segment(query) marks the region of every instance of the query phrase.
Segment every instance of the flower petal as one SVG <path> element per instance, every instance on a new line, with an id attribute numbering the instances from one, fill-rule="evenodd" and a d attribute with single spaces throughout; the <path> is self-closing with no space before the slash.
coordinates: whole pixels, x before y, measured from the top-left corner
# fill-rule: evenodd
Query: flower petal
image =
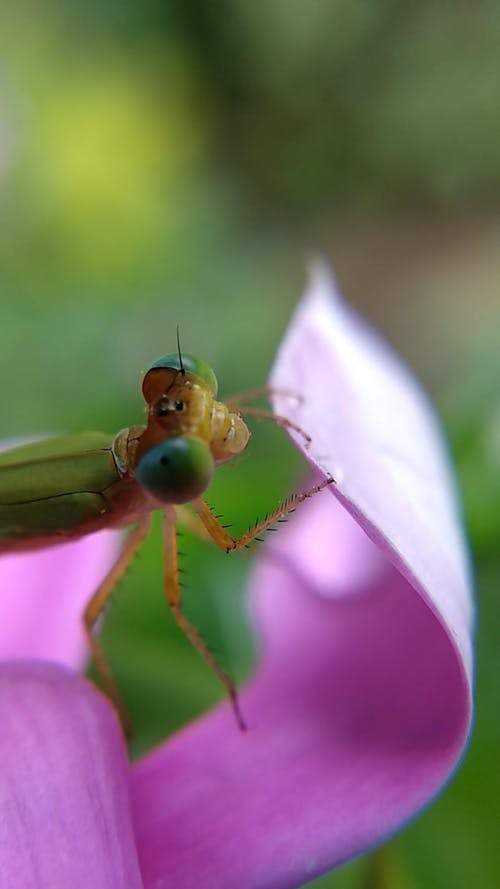
<path id="1" fill-rule="evenodd" d="M 334 493 L 438 615 L 457 650 L 470 683 L 472 668 L 471 630 L 472 616 L 469 567 L 458 514 L 456 493 L 442 436 L 428 400 L 406 366 L 375 333 L 340 299 L 328 270 L 318 265 L 313 271 L 310 287 L 297 312 L 279 352 L 271 378 L 271 385 L 296 390 L 304 396 L 302 402 L 291 405 L 276 397 L 275 407 L 314 436 L 306 456 L 322 473 L 329 473 L 338 481 Z M 301 438 L 292 432 L 299 447 L 304 447 Z"/>
<path id="2" fill-rule="evenodd" d="M 63 669 L 45 664 L 12 663 L 0 666 L 0 704 L 2 715 L 0 742 L 2 817 L 0 821 L 0 884 L 15 889 L 66 888 L 137 889 L 142 886 L 131 825 L 126 754 L 118 723 L 105 699 L 88 683 Z"/>
<path id="3" fill-rule="evenodd" d="M 304 402 L 280 400 L 278 408 L 314 437 L 308 459 L 338 479 L 338 486 L 312 498 L 265 551 L 252 581 L 252 603 L 263 638 L 263 653 L 258 673 L 242 696 L 242 708 L 251 730 L 245 736 L 238 733 L 225 706 L 194 725 L 134 767 L 132 788 L 138 845 L 146 885 L 190 889 L 196 886 L 295 887 L 387 837 L 434 795 L 455 767 L 467 737 L 471 714 L 470 672 L 471 668 L 469 579 L 447 464 L 433 416 L 414 380 L 390 352 L 332 293 L 332 283 L 320 269 L 284 340 L 273 375 L 273 385 L 302 392 Z"/>
<path id="4" fill-rule="evenodd" d="M 0 658 L 33 658 L 48 659 L 74 667 L 81 667 L 87 648 L 82 627 L 82 614 L 91 595 L 105 575 L 114 560 L 120 535 L 116 532 L 103 531 L 69 543 L 43 550 L 2 556 L 0 564 Z"/>

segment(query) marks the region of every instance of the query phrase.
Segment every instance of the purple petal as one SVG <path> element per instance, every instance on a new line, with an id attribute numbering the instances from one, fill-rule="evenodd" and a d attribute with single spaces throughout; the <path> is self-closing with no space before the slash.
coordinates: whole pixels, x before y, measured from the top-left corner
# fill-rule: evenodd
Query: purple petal
<path id="1" fill-rule="evenodd" d="M 252 603 L 264 641 L 260 671 L 242 696 L 242 708 L 251 728 L 246 736 L 238 733 L 226 706 L 194 725 L 140 763 L 133 772 L 133 796 L 139 852 L 146 886 L 187 888 L 200 886 L 295 887 L 375 844 L 399 827 L 436 793 L 457 763 L 468 733 L 471 714 L 470 671 L 471 665 L 469 580 L 446 459 L 434 420 L 416 383 L 388 349 L 333 295 L 331 280 L 320 270 L 290 327 L 273 374 L 273 384 L 304 393 L 304 402 L 280 401 L 278 408 L 314 437 L 308 458 L 339 479 L 338 489 L 323 492 L 301 508 L 263 556 L 252 581 Z"/>
<path id="2" fill-rule="evenodd" d="M 75 667 L 81 667 L 87 648 L 82 628 L 82 615 L 87 602 L 113 562 L 119 539 L 118 533 L 105 531 L 85 537 L 77 541 L 35 552 L 1 556 L 0 565 L 0 659 L 15 658 L 31 658 L 48 659 Z"/>
<path id="3" fill-rule="evenodd" d="M 2 715 L 2 730 L 0 736 L 0 766 L 2 797 L 2 816 L 0 820 L 0 885 L 14 889 L 37 889 L 41 887 L 81 889 L 138 889 L 142 886 L 131 824 L 126 753 L 117 720 L 103 697 L 88 683 L 63 669 L 43 664 L 12 663 L 0 666 L 0 704 Z"/>
<path id="4" fill-rule="evenodd" d="M 303 428 L 312 430 L 313 442 L 305 456 L 324 473 L 330 473 L 337 480 L 335 494 L 433 610 L 437 611 L 452 643 L 457 646 L 469 681 L 472 668 L 471 635 L 472 610 L 469 569 L 458 513 L 455 488 L 440 431 L 428 400 L 405 365 L 365 323 L 340 300 L 328 271 L 319 265 L 314 271 L 310 287 L 296 314 L 287 336 L 280 349 L 270 384 L 298 391 L 305 397 L 300 404 L 289 405 L 276 398 L 276 409 L 285 413 Z"/>

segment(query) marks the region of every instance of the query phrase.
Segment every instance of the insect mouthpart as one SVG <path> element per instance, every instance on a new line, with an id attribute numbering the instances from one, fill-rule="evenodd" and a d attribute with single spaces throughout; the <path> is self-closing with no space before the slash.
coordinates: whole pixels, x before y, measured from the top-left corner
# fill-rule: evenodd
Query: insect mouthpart
<path id="1" fill-rule="evenodd" d="M 178 400 L 172 400 L 164 396 L 160 398 L 155 406 L 155 413 L 158 417 L 162 417 L 174 412 L 181 412 L 185 410 L 187 405 L 184 401 Z"/>

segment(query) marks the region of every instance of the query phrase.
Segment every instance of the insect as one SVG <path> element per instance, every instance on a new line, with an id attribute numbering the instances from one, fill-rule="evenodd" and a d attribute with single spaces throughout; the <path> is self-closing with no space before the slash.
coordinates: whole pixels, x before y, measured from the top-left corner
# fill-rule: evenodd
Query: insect
<path id="1" fill-rule="evenodd" d="M 150 530 L 152 510 L 163 511 L 164 587 L 167 604 L 181 629 L 224 687 L 230 699 L 239 728 L 245 729 L 235 686 L 183 612 L 178 576 L 176 536 L 176 521 L 183 504 L 190 503 L 207 533 L 218 547 L 228 553 L 245 547 L 299 504 L 333 482 L 331 477 L 305 492 L 293 496 L 238 538 L 231 537 L 202 497 L 210 482 L 216 467 L 240 454 L 247 446 L 250 434 L 241 414 L 271 418 L 306 435 L 286 418 L 243 405 L 245 397 L 225 403 L 217 400 L 217 378 L 209 365 L 195 356 L 181 352 L 178 336 L 176 353 L 168 354 L 153 363 L 143 378 L 142 391 L 147 407 L 147 423 L 124 428 L 114 436 L 96 432 L 65 436 L 28 444 L 0 453 L 0 553 L 30 551 L 58 544 L 104 529 L 133 526 L 112 568 L 89 600 L 83 615 L 83 624 L 95 663 L 107 692 L 122 718 L 124 711 L 107 661 L 94 630 L 115 586 Z M 266 390 L 246 394 L 247 401 Z"/>

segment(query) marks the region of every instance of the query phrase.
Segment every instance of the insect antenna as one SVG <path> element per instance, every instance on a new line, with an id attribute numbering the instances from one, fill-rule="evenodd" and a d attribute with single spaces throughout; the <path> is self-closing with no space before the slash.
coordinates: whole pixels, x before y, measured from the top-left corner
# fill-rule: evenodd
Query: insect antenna
<path id="1" fill-rule="evenodd" d="M 180 340 L 179 326 L 178 324 L 176 329 L 177 339 L 177 344 L 180 369 L 181 374 L 184 376 L 186 372 L 183 364 L 181 351 Z"/>

